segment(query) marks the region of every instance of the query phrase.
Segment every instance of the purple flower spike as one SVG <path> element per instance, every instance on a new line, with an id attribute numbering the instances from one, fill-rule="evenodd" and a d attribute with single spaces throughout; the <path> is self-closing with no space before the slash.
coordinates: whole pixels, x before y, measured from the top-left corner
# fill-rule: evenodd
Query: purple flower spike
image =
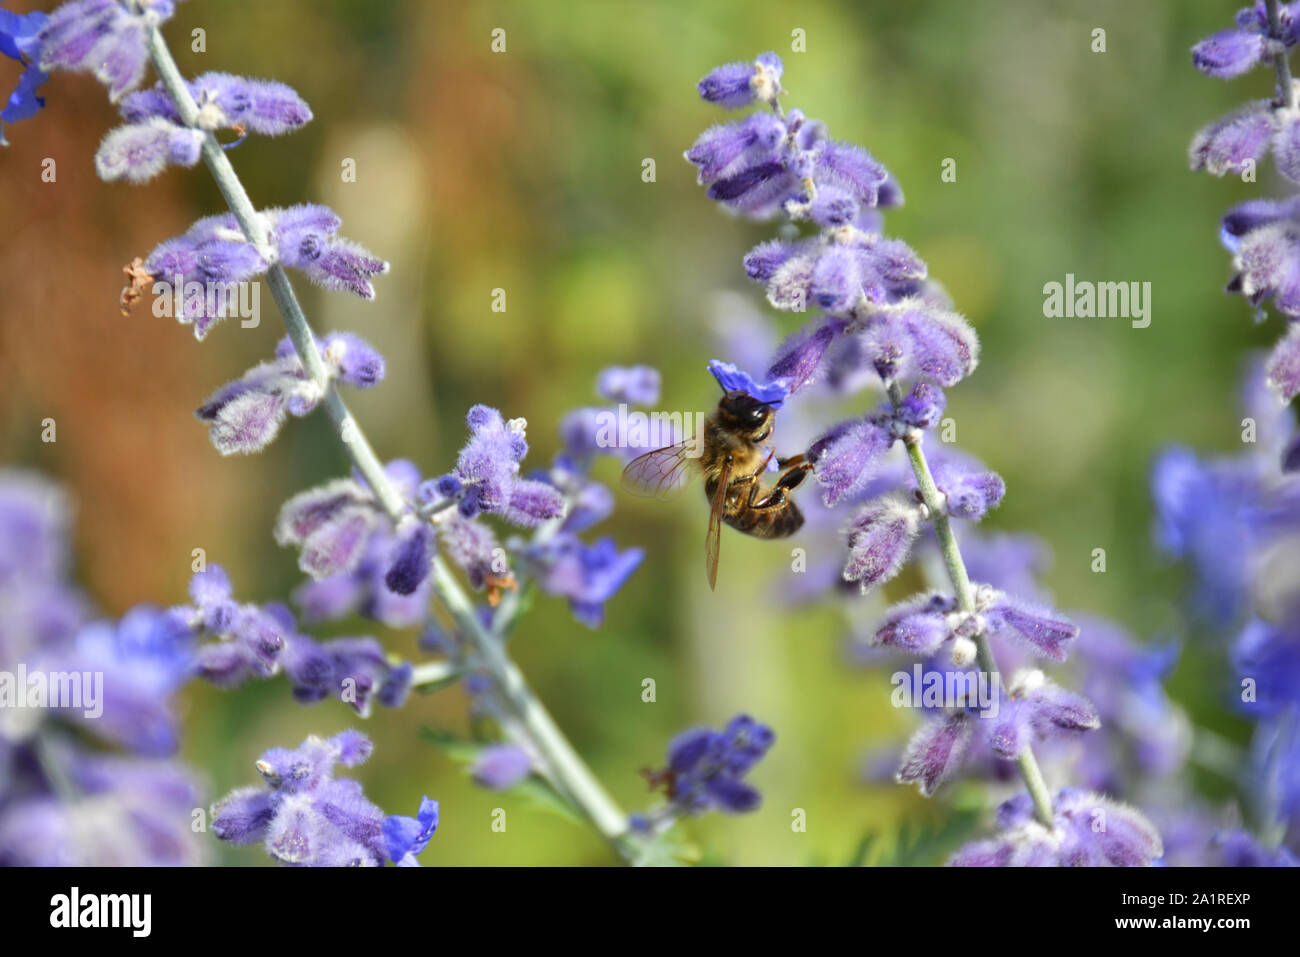
<path id="1" fill-rule="evenodd" d="M 729 109 L 744 107 L 756 102 L 774 102 L 781 92 L 780 81 L 784 65 L 774 52 L 760 55 L 753 64 L 741 63 L 728 64 L 714 69 L 699 82 L 698 89 L 701 98 Z"/>
<path id="2" fill-rule="evenodd" d="M 164 120 L 154 119 L 143 123 L 117 127 L 106 135 L 95 157 L 96 170 L 101 179 L 109 182 L 121 179 L 138 184 L 148 181 L 160 173 L 168 163 L 185 167 L 193 167 L 199 160 L 203 134 L 200 130 L 176 126 Z"/>
<path id="3" fill-rule="evenodd" d="M 1220 177 L 1230 173 L 1239 174 L 1248 167 L 1248 163 L 1258 164 L 1267 152 L 1275 132 L 1275 121 L 1268 101 L 1257 101 L 1242 110 L 1221 118 L 1201 129 L 1194 138 L 1189 150 L 1189 162 L 1193 170 L 1203 170 Z"/>
<path id="4" fill-rule="evenodd" d="M 834 428 L 810 446 L 808 457 L 814 465 L 814 476 L 823 489 L 823 501 L 828 508 L 843 502 L 862 490 L 879 469 L 880 459 L 892 446 L 894 439 L 887 429 L 870 420 L 853 420 Z"/>
<path id="5" fill-rule="evenodd" d="M 625 403 L 631 405 L 652 405 L 659 400 L 661 378 L 658 370 L 647 366 L 621 367 L 613 366 L 603 370 L 599 375 L 597 381 L 597 392 L 604 398 L 612 402 Z"/>
<path id="6" fill-rule="evenodd" d="M 776 381 L 758 383 L 749 374 L 742 371 L 733 364 L 714 359 L 708 365 L 708 370 L 715 378 L 724 391 L 741 391 L 775 409 L 780 409 L 790 390 L 782 382 Z"/>
<path id="7" fill-rule="evenodd" d="M 990 632 L 996 634 L 1005 634 L 1023 641 L 1038 654 L 1057 661 L 1064 661 L 1067 657 L 1070 644 L 1079 634 L 1078 627 L 1049 611 L 998 593 L 993 598 L 986 611 L 986 618 Z"/>
<path id="8" fill-rule="evenodd" d="M 439 803 L 424 795 L 416 817 L 390 816 L 384 820 L 382 828 L 387 856 L 396 866 L 419 866 L 416 857 L 425 850 L 439 824 Z"/>
<path id="9" fill-rule="evenodd" d="M 1265 38 L 1260 33 L 1241 30 L 1227 30 L 1213 35 L 1201 41 L 1192 48 L 1192 60 L 1195 68 L 1212 77 L 1228 79 L 1241 75 L 1259 64 L 1264 59 L 1266 52 Z"/>
<path id="10" fill-rule="evenodd" d="M 497 791 L 507 791 L 529 776 L 532 771 L 532 762 L 527 752 L 515 745 L 504 744 L 487 747 L 480 751 L 470 772 L 476 783 L 486 788 Z"/>
<path id="11" fill-rule="evenodd" d="M 896 576 L 907 559 L 919 529 L 920 516 L 916 507 L 900 497 L 889 496 L 870 503 L 856 514 L 850 526 L 848 535 L 849 555 L 841 576 L 845 581 L 856 582 L 863 592 Z"/>
<path id="12" fill-rule="evenodd" d="M 922 794 L 928 797 L 965 761 L 973 736 L 975 720 L 962 710 L 945 717 L 929 721 L 913 735 L 906 746 L 896 778 L 899 783 L 917 783 Z"/>

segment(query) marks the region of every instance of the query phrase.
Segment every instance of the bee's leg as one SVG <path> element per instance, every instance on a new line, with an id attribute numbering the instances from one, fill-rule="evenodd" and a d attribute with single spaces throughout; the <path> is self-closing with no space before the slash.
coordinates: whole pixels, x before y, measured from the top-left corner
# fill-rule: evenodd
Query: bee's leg
<path id="1" fill-rule="evenodd" d="M 811 463 L 806 463 L 801 455 L 787 460 L 788 466 L 765 496 L 760 499 L 757 498 L 757 488 L 750 493 L 749 506 L 758 509 L 777 507 L 784 504 L 788 498 L 788 493 L 799 486 L 813 467 Z"/>

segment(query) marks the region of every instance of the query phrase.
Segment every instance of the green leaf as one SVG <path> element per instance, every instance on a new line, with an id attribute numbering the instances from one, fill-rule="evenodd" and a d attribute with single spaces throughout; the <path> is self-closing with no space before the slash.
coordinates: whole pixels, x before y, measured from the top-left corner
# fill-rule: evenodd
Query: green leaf
<path id="1" fill-rule="evenodd" d="M 940 822 L 903 822 L 892 848 L 877 855 L 873 866 L 911 867 L 941 865 L 956 849 L 976 835 L 984 817 L 983 809 L 953 808 Z M 847 866 L 866 866 L 874 850 L 888 845 L 883 831 L 867 831 L 861 838 Z"/>

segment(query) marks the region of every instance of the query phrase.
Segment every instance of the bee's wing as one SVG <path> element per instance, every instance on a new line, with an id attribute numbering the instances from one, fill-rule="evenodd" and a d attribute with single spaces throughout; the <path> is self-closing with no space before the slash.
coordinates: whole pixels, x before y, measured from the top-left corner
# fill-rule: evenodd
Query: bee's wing
<path id="1" fill-rule="evenodd" d="M 718 484 L 711 502 L 709 524 L 706 539 L 706 573 L 711 590 L 715 589 L 720 550 L 720 533 L 725 502 L 727 497 L 731 471 L 730 457 L 726 457 L 718 478 Z"/>
<path id="2" fill-rule="evenodd" d="M 688 454 L 688 444 L 683 442 L 646 453 L 630 461 L 622 472 L 622 487 L 631 493 L 663 500 L 684 486 L 691 473 L 692 458 Z"/>

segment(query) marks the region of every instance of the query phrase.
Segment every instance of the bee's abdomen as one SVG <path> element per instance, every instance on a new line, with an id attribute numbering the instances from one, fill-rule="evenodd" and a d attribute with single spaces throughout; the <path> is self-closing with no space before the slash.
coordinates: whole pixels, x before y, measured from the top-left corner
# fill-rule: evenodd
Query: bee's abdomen
<path id="1" fill-rule="evenodd" d="M 734 510 L 727 510 L 724 516 L 724 523 L 742 532 L 761 538 L 777 538 L 788 537 L 800 529 L 804 522 L 804 517 L 795 503 L 787 500 L 783 505 L 767 508 L 752 508 L 746 507 Z"/>

